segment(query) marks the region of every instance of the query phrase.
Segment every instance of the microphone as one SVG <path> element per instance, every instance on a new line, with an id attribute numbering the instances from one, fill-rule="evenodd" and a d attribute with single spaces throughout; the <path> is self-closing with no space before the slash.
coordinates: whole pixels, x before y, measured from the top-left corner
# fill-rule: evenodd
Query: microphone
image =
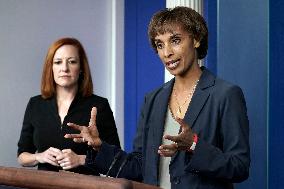
<path id="1" fill-rule="evenodd" d="M 115 178 L 118 178 L 119 175 L 122 170 L 126 164 L 130 159 L 131 158 L 131 154 L 127 154 L 126 158 L 124 160 L 119 168 L 119 169 Z"/>
<path id="2" fill-rule="evenodd" d="M 106 174 L 106 177 L 109 177 L 109 174 L 111 170 L 119 158 L 122 152 L 123 151 L 120 151 L 115 154 L 117 155 L 115 155 L 113 160 Z"/>

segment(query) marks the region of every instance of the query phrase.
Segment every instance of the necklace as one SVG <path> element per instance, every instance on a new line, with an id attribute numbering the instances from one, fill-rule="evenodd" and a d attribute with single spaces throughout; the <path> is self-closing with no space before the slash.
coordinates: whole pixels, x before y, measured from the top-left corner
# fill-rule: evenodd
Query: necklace
<path id="1" fill-rule="evenodd" d="M 175 98 L 177 106 L 178 106 L 178 108 L 176 112 L 177 116 L 180 117 L 182 116 L 182 109 L 183 107 L 192 96 L 195 91 L 197 85 L 199 81 L 198 79 L 190 92 L 186 97 L 183 103 L 181 105 L 179 102 L 177 97 L 177 93 L 175 87 L 173 90 L 173 94 Z"/>

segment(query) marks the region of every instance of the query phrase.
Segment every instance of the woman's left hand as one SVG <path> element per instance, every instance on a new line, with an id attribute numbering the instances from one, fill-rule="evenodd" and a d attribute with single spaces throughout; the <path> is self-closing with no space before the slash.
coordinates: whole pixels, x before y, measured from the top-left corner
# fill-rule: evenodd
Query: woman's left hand
<path id="1" fill-rule="evenodd" d="M 97 151 L 99 151 L 100 147 L 102 144 L 102 142 L 99 136 L 99 133 L 96 124 L 97 107 L 93 107 L 91 111 L 91 116 L 90 120 L 89 125 L 88 127 L 84 127 L 77 125 L 73 123 L 67 123 L 68 126 L 81 132 L 79 133 L 81 134 L 65 134 L 64 138 L 69 138 L 73 139 L 74 142 L 81 143 L 85 143 L 85 142 L 90 146 L 91 146 Z"/>
<path id="2" fill-rule="evenodd" d="M 161 145 L 158 152 L 159 154 L 164 156 L 167 157 L 172 157 L 178 149 L 179 150 L 187 150 L 193 143 L 193 135 L 194 135 L 191 129 L 182 119 L 178 118 L 176 120 L 180 125 L 180 132 L 177 136 L 165 135 L 164 138 L 172 141 L 174 143 L 167 145 Z"/>
<path id="3" fill-rule="evenodd" d="M 85 160 L 86 156 L 84 155 L 78 155 L 70 149 L 64 149 L 63 151 L 62 149 L 63 154 L 56 157 L 59 165 L 65 170 L 71 169 L 85 164 Z"/>

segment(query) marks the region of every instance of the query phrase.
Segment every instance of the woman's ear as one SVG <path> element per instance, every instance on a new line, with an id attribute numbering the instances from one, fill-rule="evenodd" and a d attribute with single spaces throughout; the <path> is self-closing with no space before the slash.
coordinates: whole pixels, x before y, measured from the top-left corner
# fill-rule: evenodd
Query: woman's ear
<path id="1" fill-rule="evenodd" d="M 198 48 L 200 46 L 200 42 L 194 39 L 194 48 Z"/>

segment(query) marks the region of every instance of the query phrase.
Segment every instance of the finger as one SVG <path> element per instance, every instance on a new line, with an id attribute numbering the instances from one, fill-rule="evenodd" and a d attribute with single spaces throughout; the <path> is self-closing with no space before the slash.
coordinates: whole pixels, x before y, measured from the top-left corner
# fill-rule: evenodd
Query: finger
<path id="1" fill-rule="evenodd" d="M 48 154 L 48 156 L 46 156 L 45 160 L 46 158 L 46 161 L 58 162 L 57 161 L 56 159 L 55 156 Z"/>
<path id="2" fill-rule="evenodd" d="M 62 153 L 62 151 L 56 148 L 52 147 L 50 147 L 49 150 L 49 152 L 53 153 L 53 155 L 58 156 L 56 155 L 61 155 Z"/>
<path id="3" fill-rule="evenodd" d="M 176 119 L 176 120 L 180 125 L 182 128 L 187 127 L 188 127 L 188 126 L 183 119 L 179 118 Z"/>
<path id="4" fill-rule="evenodd" d="M 65 153 L 71 153 L 73 151 L 70 149 L 63 149 L 62 152 Z"/>
<path id="5" fill-rule="evenodd" d="M 61 159 L 56 162 L 61 166 L 62 163 L 65 163 L 65 160 L 63 159 Z"/>
<path id="6" fill-rule="evenodd" d="M 59 163 L 59 161 L 63 162 L 66 161 L 64 162 L 69 161 L 68 159 L 68 157 L 70 153 L 69 150 L 72 151 L 69 149 L 64 149 L 63 151 L 62 149 L 62 154 L 56 157 L 56 159 Z"/>
<path id="7" fill-rule="evenodd" d="M 164 138 L 171 141 L 175 142 L 179 142 L 180 140 L 179 136 L 177 136 L 165 135 Z"/>
<path id="8" fill-rule="evenodd" d="M 158 152 L 161 156 L 168 157 L 172 157 L 176 152 L 176 151 L 162 150 L 158 150 Z"/>
<path id="9" fill-rule="evenodd" d="M 178 145 L 175 143 L 171 143 L 173 144 L 165 145 L 165 144 L 160 146 L 159 149 L 160 150 L 173 150 L 174 151 L 178 149 Z"/>
<path id="10" fill-rule="evenodd" d="M 68 126 L 74 129 L 75 129 L 80 131 L 84 128 L 76 124 L 72 123 L 67 123 Z"/>
<path id="11" fill-rule="evenodd" d="M 166 145 L 161 145 L 158 150 L 158 153 L 163 156 L 166 157 L 170 157 L 174 155 L 176 153 L 177 149 L 177 144 L 173 143 L 174 144 Z"/>
<path id="12" fill-rule="evenodd" d="M 58 163 L 52 161 L 48 161 L 46 162 L 54 166 L 59 166 Z"/>
<path id="13" fill-rule="evenodd" d="M 77 138 L 81 138 L 81 135 L 79 134 L 66 134 L 65 133 L 64 138 L 69 138 L 73 139 Z"/>
<path id="14" fill-rule="evenodd" d="M 83 143 L 87 141 L 83 141 L 83 138 L 81 137 L 77 138 L 73 138 L 73 141 L 77 143 Z"/>
<path id="15" fill-rule="evenodd" d="M 64 169 L 62 170 L 68 170 L 72 168 L 72 166 L 70 165 L 68 166 L 61 167 Z"/>
<path id="16" fill-rule="evenodd" d="M 60 154 L 62 155 L 56 156 L 56 161 L 60 161 L 64 160 L 65 156 L 65 154 Z"/>
<path id="17" fill-rule="evenodd" d="M 49 149 L 48 151 L 48 155 L 52 157 L 56 157 L 62 154 L 61 150 L 60 152 L 53 151 L 52 149 Z"/>
<path id="18" fill-rule="evenodd" d="M 97 109 L 96 107 L 93 107 L 91 111 L 91 115 L 89 123 L 89 126 L 93 126 L 96 125 L 96 121 Z"/>
<path id="19" fill-rule="evenodd" d="M 61 167 L 63 168 L 65 166 L 65 162 L 63 161 L 59 161 L 61 162 L 58 162 Z"/>
<path id="20" fill-rule="evenodd" d="M 63 156 L 59 156 L 61 157 L 56 157 L 56 160 L 58 164 L 64 163 L 65 161 L 65 157 Z"/>
<path id="21" fill-rule="evenodd" d="M 69 166 L 70 166 L 70 162 L 64 161 L 60 163 L 60 165 L 63 169 Z"/>
<path id="22" fill-rule="evenodd" d="M 54 159 L 51 155 L 50 157 L 46 158 L 45 162 L 55 166 L 59 166 L 60 165 L 56 162 L 55 157 Z"/>

